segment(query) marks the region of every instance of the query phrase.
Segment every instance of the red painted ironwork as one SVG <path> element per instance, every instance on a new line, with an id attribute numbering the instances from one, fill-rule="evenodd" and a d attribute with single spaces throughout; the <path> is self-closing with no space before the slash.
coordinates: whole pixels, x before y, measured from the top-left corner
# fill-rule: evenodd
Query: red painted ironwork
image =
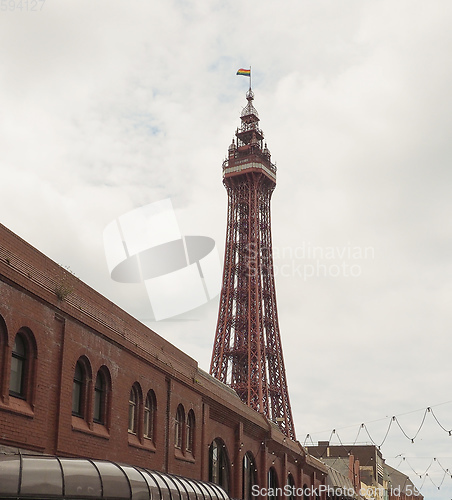
<path id="1" fill-rule="evenodd" d="M 253 105 L 254 94 L 250 88 L 246 96 L 248 102 L 241 114 L 241 126 L 236 132 L 236 142 L 233 141 L 228 151 L 228 157 L 223 164 L 223 182 L 228 192 L 228 217 L 223 278 L 217 326 L 210 370 L 211 375 L 231 386 L 245 403 L 277 424 L 286 436 L 295 439 L 295 432 L 288 393 L 278 321 L 273 266 L 270 211 L 270 199 L 276 184 L 276 167 L 271 161 L 271 156 L 264 139 L 263 133 L 259 128 L 259 116 Z"/>

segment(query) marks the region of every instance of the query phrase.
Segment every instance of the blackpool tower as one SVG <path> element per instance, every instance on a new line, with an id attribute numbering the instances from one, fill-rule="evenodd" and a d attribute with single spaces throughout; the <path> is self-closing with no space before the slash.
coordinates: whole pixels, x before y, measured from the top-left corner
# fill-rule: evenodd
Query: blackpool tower
<path id="1" fill-rule="evenodd" d="M 295 432 L 288 393 L 278 321 L 272 252 L 270 205 L 271 196 L 276 185 L 276 169 L 259 126 L 259 116 L 253 105 L 254 95 L 250 87 L 246 95 L 247 103 L 241 114 L 241 125 L 235 133 L 236 138 L 229 147 L 227 159 L 223 162 L 223 181 L 228 194 L 228 211 L 223 278 L 216 332 L 210 370 L 211 375 L 232 387 L 246 404 L 276 423 L 286 436 L 295 439 Z"/>

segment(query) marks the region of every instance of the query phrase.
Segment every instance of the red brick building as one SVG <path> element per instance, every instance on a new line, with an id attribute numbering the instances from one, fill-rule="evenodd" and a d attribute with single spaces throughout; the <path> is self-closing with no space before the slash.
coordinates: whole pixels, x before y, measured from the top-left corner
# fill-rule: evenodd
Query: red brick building
<path id="1" fill-rule="evenodd" d="M 234 498 L 249 498 L 253 484 L 263 488 L 290 485 L 296 488 L 313 488 L 325 483 L 327 468 L 318 460 L 308 455 L 299 443 L 286 438 L 273 423 L 241 402 L 235 392 L 200 369 L 195 361 L 52 261 L 0 224 L 0 452 L 22 452 L 107 459 L 198 479 L 213 481 L 223 486 Z"/>

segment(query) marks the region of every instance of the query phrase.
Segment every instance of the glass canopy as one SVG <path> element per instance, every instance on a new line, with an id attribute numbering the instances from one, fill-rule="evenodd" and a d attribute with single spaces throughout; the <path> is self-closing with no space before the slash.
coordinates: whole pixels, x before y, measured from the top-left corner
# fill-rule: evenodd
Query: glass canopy
<path id="1" fill-rule="evenodd" d="M 218 485 L 132 466 L 122 465 L 108 461 L 89 459 L 78 459 L 28 455 L 0 455 L 0 498 L 29 499 L 69 499 L 152 500 L 230 500 L 228 495 Z"/>

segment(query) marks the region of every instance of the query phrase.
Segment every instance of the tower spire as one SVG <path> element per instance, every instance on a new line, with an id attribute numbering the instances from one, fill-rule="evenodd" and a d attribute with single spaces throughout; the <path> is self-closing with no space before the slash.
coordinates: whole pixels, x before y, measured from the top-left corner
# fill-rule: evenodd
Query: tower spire
<path id="1" fill-rule="evenodd" d="M 246 404 L 276 423 L 287 437 L 295 439 L 295 432 L 289 399 L 277 313 L 272 251 L 270 219 L 270 199 L 276 184 L 276 167 L 271 161 L 271 156 L 259 125 L 259 115 L 253 104 L 254 96 L 251 85 L 246 94 L 247 103 L 240 114 L 241 125 L 235 133 L 236 139 L 228 148 L 228 157 L 223 164 L 223 181 L 228 194 L 228 217 L 223 278 L 217 326 L 210 370 L 213 376 L 232 387 Z"/>

